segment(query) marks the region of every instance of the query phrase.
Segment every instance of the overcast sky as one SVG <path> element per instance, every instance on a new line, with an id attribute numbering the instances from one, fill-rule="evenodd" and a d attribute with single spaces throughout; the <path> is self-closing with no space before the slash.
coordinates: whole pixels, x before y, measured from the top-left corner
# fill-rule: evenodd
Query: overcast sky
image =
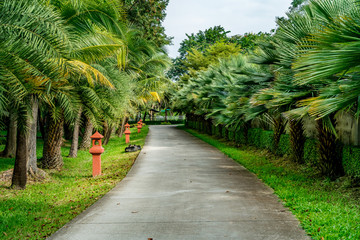
<path id="1" fill-rule="evenodd" d="M 227 35 L 231 36 L 248 32 L 256 33 L 260 31 L 264 32 L 268 32 L 276 26 L 275 21 L 275 17 L 280 16 L 284 16 L 290 5 L 293 0 L 170 0 L 167 9 L 167 15 L 163 24 L 166 30 L 166 35 L 174 37 L 173 41 L 174 45 L 168 47 L 169 56 L 173 58 L 178 56 L 177 50 L 181 41 L 186 38 L 186 34 L 196 33 L 200 30 L 204 30 L 214 26 L 222 25 L 228 31 L 232 31 Z"/>

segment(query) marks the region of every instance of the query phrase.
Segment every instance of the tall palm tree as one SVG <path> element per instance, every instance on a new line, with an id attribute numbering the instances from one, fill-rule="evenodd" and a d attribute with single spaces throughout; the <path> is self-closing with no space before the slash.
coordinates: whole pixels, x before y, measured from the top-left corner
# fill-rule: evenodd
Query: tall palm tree
<path id="1" fill-rule="evenodd" d="M 117 33 L 121 33 L 120 18 L 120 10 L 112 3 L 92 1 L 85 2 L 69 1 L 52 1 L 52 4 L 56 6 L 61 13 L 66 25 L 71 30 L 72 36 L 77 38 L 72 38 L 70 50 L 66 56 L 67 59 L 68 85 L 73 86 L 72 90 L 79 86 L 79 80 L 87 79 L 89 87 L 93 87 L 96 81 L 107 87 L 113 88 L 111 81 L 100 71 L 91 65 L 92 64 L 100 61 L 109 56 L 116 56 L 118 65 L 120 68 L 125 62 L 124 58 L 125 54 L 124 50 L 125 46 L 122 40 L 112 36 L 112 32 Z M 79 120 L 82 110 L 81 99 L 78 91 L 69 91 L 78 97 L 74 101 L 65 97 L 70 95 L 58 95 L 55 102 L 55 107 L 50 106 L 49 110 L 51 118 L 48 119 L 47 129 L 51 135 L 45 133 L 45 139 L 42 163 L 45 168 L 59 168 L 62 166 L 61 147 L 63 124 L 64 120 L 71 121 L 75 120 L 75 129 L 78 134 Z M 67 108 L 72 108 L 76 115 L 66 114 Z M 77 147 L 73 145 L 71 155 L 75 156 Z M 77 133 L 73 142 L 76 146 L 77 140 Z M 67 104 L 60 101 L 68 99 Z M 52 136 L 51 138 L 46 136 Z"/>
<path id="2" fill-rule="evenodd" d="M 50 89 L 52 85 L 61 80 L 64 67 L 64 62 L 62 58 L 66 51 L 67 35 L 67 30 L 58 14 L 50 7 L 44 5 L 38 1 L 34 0 L 28 1 L 10 1 L 6 0 L 1 2 L 0 29 L 0 80 L 6 89 L 5 94 L 0 97 L 0 108 L 5 100 L 11 98 L 11 107 L 16 110 L 18 123 L 17 144 L 17 148 L 14 171 L 13 175 L 12 186 L 18 188 L 24 188 L 27 180 L 26 174 L 27 170 L 28 150 L 28 127 L 31 114 L 29 110 L 30 97 L 34 94 L 41 98 L 46 99 L 46 92 Z"/>
<path id="3" fill-rule="evenodd" d="M 306 111 L 317 119 L 317 123 L 319 132 L 318 136 L 320 143 L 319 149 L 320 157 L 319 166 L 321 171 L 326 175 L 332 178 L 342 174 L 341 159 L 336 153 L 338 140 L 336 134 L 334 117 L 336 113 L 342 110 L 353 112 L 355 117 L 359 116 L 358 100 L 360 95 L 358 82 L 357 79 L 359 75 L 357 70 L 359 65 L 357 60 L 358 56 L 359 30 L 358 23 L 360 20 L 358 12 L 359 8 L 358 2 L 347 0 L 340 0 L 335 2 L 323 0 L 321 1 L 311 1 L 309 6 L 312 10 L 321 28 L 313 30 L 311 36 L 303 41 L 299 45 L 300 52 L 294 66 L 296 72 L 295 79 L 296 83 L 301 85 L 308 84 L 317 85 L 318 90 L 318 94 L 313 97 L 305 99 L 300 102 L 301 109 Z"/>

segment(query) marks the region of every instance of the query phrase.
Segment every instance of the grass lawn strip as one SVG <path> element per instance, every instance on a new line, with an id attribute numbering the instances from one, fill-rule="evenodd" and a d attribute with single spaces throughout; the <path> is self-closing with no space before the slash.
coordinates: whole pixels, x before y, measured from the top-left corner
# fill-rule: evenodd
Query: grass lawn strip
<path id="1" fill-rule="evenodd" d="M 78 158 L 66 158 L 70 148 L 70 143 L 67 143 L 62 149 L 64 160 L 64 168 L 60 171 L 47 170 L 49 176 L 45 182 L 28 184 L 25 190 L 9 190 L 10 182 L 0 182 L 0 239 L 40 239 L 45 238 L 53 233 L 99 199 L 116 185 L 120 181 L 124 178 L 132 166 L 139 152 L 125 153 L 124 150 L 127 145 L 123 136 L 122 138 L 114 137 L 110 140 L 108 145 L 104 146 L 105 151 L 102 155 L 102 175 L 95 178 L 92 177 L 92 158 L 88 151 L 78 151 Z M 136 128 L 132 128 L 131 143 L 143 146 L 149 128 L 145 125 L 139 135 Z M 38 150 L 39 154 L 42 152 L 42 146 L 40 142 Z"/>
<path id="2" fill-rule="evenodd" d="M 332 181 L 319 177 L 314 169 L 308 166 L 297 165 L 285 158 L 277 157 L 267 152 L 250 147 L 237 148 L 232 144 L 222 140 L 215 139 L 209 135 L 201 134 L 193 130 L 185 129 L 186 131 L 217 148 L 225 154 L 239 163 L 255 174 L 265 183 L 273 189 L 275 193 L 300 221 L 301 225 L 310 236 L 314 239 L 338 240 L 341 239 L 360 239 L 360 188 L 352 185 L 349 178 L 344 177 L 336 181 Z"/>

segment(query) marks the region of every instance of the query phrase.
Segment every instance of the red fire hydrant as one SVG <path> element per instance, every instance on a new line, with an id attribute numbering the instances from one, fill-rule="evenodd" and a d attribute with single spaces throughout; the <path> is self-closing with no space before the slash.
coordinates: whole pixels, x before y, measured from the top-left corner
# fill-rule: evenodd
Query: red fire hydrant
<path id="1" fill-rule="evenodd" d="M 100 175 L 101 175 L 101 155 L 104 151 L 104 149 L 102 146 L 101 140 L 103 137 L 100 133 L 96 131 L 96 133 L 91 136 L 92 142 L 92 146 L 89 151 L 92 154 L 93 158 L 93 177 Z"/>
<path id="2" fill-rule="evenodd" d="M 130 129 L 130 125 L 127 123 L 125 126 L 125 131 L 124 131 L 126 142 L 127 143 L 131 142 L 130 141 L 130 136 L 131 132 Z"/>
<path id="3" fill-rule="evenodd" d="M 139 120 L 137 127 L 138 131 L 139 134 L 141 131 L 142 125 L 142 121 L 140 118 L 140 122 Z"/>

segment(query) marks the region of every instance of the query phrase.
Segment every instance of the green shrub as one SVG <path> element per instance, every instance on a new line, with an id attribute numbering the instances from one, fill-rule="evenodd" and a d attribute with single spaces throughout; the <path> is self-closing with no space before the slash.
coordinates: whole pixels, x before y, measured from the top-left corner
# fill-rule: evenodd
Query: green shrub
<path id="1" fill-rule="evenodd" d="M 310 164 L 314 165 L 317 163 L 318 155 L 317 145 L 317 141 L 318 140 L 314 139 L 307 138 L 305 142 L 304 149 L 304 160 L 306 163 L 310 163 Z"/>
<path id="2" fill-rule="evenodd" d="M 235 132 L 235 142 L 239 144 L 247 144 L 245 134 L 243 130 L 239 130 Z"/>
<path id="3" fill-rule="evenodd" d="M 220 137 L 221 139 L 221 135 L 222 136 L 220 131 L 221 129 L 219 125 L 216 126 L 215 135 L 216 137 Z"/>
<path id="4" fill-rule="evenodd" d="M 273 150 L 274 140 L 274 135 L 273 131 L 266 131 L 262 130 L 260 134 L 260 138 L 259 147 L 267 149 L 271 151 Z"/>
<path id="5" fill-rule="evenodd" d="M 248 134 L 248 144 L 251 145 L 261 148 L 261 135 L 262 129 L 256 128 L 251 128 L 253 129 L 249 129 Z"/>
<path id="6" fill-rule="evenodd" d="M 225 127 L 222 128 L 221 137 L 226 138 L 227 131 Z"/>
<path id="7" fill-rule="evenodd" d="M 228 136 L 229 140 L 231 141 L 235 141 L 235 132 L 229 129 Z"/>
<path id="8" fill-rule="evenodd" d="M 360 149 L 359 147 L 349 146 L 344 146 L 343 148 L 342 161 L 344 170 L 346 174 L 353 177 L 360 178 Z"/>
<path id="9" fill-rule="evenodd" d="M 278 147 L 277 153 L 281 155 L 290 155 L 291 151 L 290 136 L 287 134 L 282 134 L 280 138 L 279 144 Z"/>
<path id="10" fill-rule="evenodd" d="M 211 125 L 211 127 L 212 135 L 216 135 L 216 126 L 215 125 Z"/>
<path id="11" fill-rule="evenodd" d="M 233 141 L 239 144 L 247 144 L 252 145 L 259 148 L 266 149 L 273 151 L 274 137 L 273 131 L 267 131 L 257 128 L 251 128 L 248 132 L 248 143 L 246 143 L 245 133 L 241 129 L 237 131 L 232 131 L 230 128 L 228 132 L 228 137 L 230 141 Z M 360 147 L 348 146 L 344 146 L 342 153 L 342 161 L 345 173 L 350 176 L 360 178 Z M 318 159 L 317 161 L 319 155 L 317 147 L 318 141 L 314 139 L 307 138 L 305 142 L 304 149 L 304 159 L 305 163 L 309 163 L 316 166 Z M 290 136 L 287 134 L 282 134 L 280 138 L 279 146 L 277 152 L 278 154 L 283 155 L 290 155 L 291 151 Z M 223 127 L 212 125 L 211 128 L 212 134 L 218 137 L 225 137 L 227 130 Z M 190 128 L 194 128 L 200 131 L 205 131 L 205 125 L 200 121 L 188 121 Z"/>

